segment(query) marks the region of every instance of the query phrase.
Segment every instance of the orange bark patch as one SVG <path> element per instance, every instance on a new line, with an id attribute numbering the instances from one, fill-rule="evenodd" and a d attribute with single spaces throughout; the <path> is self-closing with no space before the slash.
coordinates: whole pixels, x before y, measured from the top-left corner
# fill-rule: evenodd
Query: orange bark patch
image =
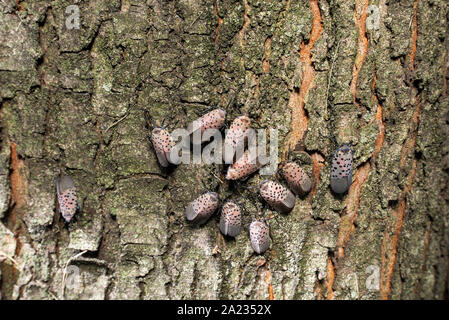
<path id="1" fill-rule="evenodd" d="M 389 296 L 391 288 L 391 281 L 393 274 L 397 253 L 397 246 L 403 222 L 406 205 L 406 196 L 411 189 L 416 171 L 417 161 L 416 158 L 413 162 L 412 168 L 408 178 L 408 183 L 402 194 L 398 207 L 393 212 L 395 220 L 393 227 L 393 234 L 388 233 L 389 228 L 385 232 L 381 250 L 382 252 L 382 262 L 380 288 L 380 296 L 382 300 L 387 300 Z"/>
<path id="2" fill-rule="evenodd" d="M 16 251 L 15 254 L 18 255 L 21 249 L 21 242 L 19 236 L 23 230 L 21 225 L 17 230 L 16 227 L 17 217 L 19 213 L 27 204 L 27 185 L 26 181 L 23 177 L 24 171 L 24 165 L 23 161 L 19 157 L 17 151 L 17 146 L 14 142 L 10 141 L 10 162 L 11 168 L 10 181 L 12 200 L 13 204 L 12 209 L 9 215 L 9 219 L 7 223 L 7 227 L 11 230 L 15 230 L 15 237 L 17 241 Z"/>
<path id="3" fill-rule="evenodd" d="M 17 4 L 18 11 L 24 11 L 25 9 L 25 7 L 23 3 L 21 2 L 23 1 L 17 0 L 16 0 L 16 4 Z"/>
<path id="4" fill-rule="evenodd" d="M 218 12 L 217 5 L 217 1 L 215 1 L 214 4 L 214 13 L 217 18 L 217 25 L 215 31 L 215 36 L 214 43 L 217 44 L 219 36 L 219 28 L 222 23 L 223 23 L 223 19 L 219 17 Z"/>
<path id="5" fill-rule="evenodd" d="M 320 178 L 320 172 L 321 170 L 324 165 L 324 159 L 319 153 L 315 153 L 312 155 L 313 163 L 314 183 L 313 188 L 311 192 L 311 199 L 313 199 L 313 198 L 316 193 Z"/>
<path id="6" fill-rule="evenodd" d="M 271 282 L 271 272 L 269 268 L 268 263 L 267 264 L 267 271 L 265 279 L 265 283 L 266 282 L 268 286 L 269 300 L 274 300 L 274 294 Z"/>
<path id="7" fill-rule="evenodd" d="M 12 170 L 10 177 L 10 181 L 12 194 L 12 198 L 16 209 L 18 209 L 26 205 L 27 202 L 26 197 L 26 190 L 27 188 L 25 180 L 22 178 L 23 168 L 24 168 L 23 161 L 19 159 L 17 151 L 17 145 L 12 141 L 10 142 L 11 154 L 11 159 L 10 159 Z"/>
<path id="8" fill-rule="evenodd" d="M 131 5 L 130 1 L 128 0 L 122 0 L 121 3 L 121 12 L 128 12 Z"/>
<path id="9" fill-rule="evenodd" d="M 335 278 L 335 271 L 333 263 L 330 257 L 328 257 L 327 270 L 327 290 L 328 288 L 327 300 L 332 300 L 333 298 L 334 293 L 333 290 L 333 285 Z"/>
<path id="10" fill-rule="evenodd" d="M 344 248 L 349 240 L 351 235 L 355 228 L 354 226 L 354 222 L 357 217 L 360 201 L 360 197 L 363 184 L 368 177 L 371 165 L 370 162 L 366 162 L 356 171 L 355 175 L 355 179 L 351 186 L 349 190 L 348 195 L 345 201 L 346 210 L 346 214 L 341 219 L 339 228 L 339 232 L 337 240 L 338 254 L 338 258 L 342 258 L 344 254 Z"/>
<path id="11" fill-rule="evenodd" d="M 354 15 L 355 23 L 358 29 L 358 49 L 353 68 L 351 86 L 350 84 L 350 89 L 353 95 L 353 101 L 356 106 L 359 107 L 358 103 L 356 102 L 357 90 L 357 80 L 367 54 L 368 46 L 368 40 L 366 36 L 366 26 L 367 12 L 369 1 L 367 0 L 357 0 Z"/>
<path id="12" fill-rule="evenodd" d="M 264 46 L 264 57 L 262 63 L 262 72 L 265 73 L 269 73 L 270 71 L 270 64 L 271 50 L 271 46 L 272 40 L 269 36 L 265 41 Z"/>
<path id="13" fill-rule="evenodd" d="M 383 110 L 382 105 L 378 104 L 377 112 L 375 118 L 377 122 L 379 127 L 379 131 L 376 140 L 372 156 L 374 159 L 381 150 L 385 137 L 385 133 L 386 127 L 385 129 L 385 124 L 383 121 Z"/>
<path id="14" fill-rule="evenodd" d="M 290 126 L 291 129 L 284 145 L 284 154 L 288 153 L 289 150 L 294 150 L 297 144 L 301 141 L 308 126 L 308 117 L 305 111 L 304 107 L 306 100 L 306 96 L 313 83 L 315 77 L 315 73 L 312 62 L 311 52 L 322 31 L 321 19 L 321 15 L 318 3 L 318 0 L 310 0 L 310 4 L 313 17 L 312 28 L 309 42 L 308 44 L 302 43 L 299 54 L 301 63 L 303 64 L 303 76 L 300 90 L 293 90 L 290 95 L 288 106 L 292 110 L 292 114 Z"/>
<path id="15" fill-rule="evenodd" d="M 375 119 L 379 127 L 379 131 L 377 136 L 376 139 L 374 148 L 372 156 L 372 158 L 375 158 L 379 152 L 380 152 L 383 145 L 384 139 L 385 141 L 385 131 L 386 129 L 385 124 L 383 120 L 383 110 L 382 106 L 378 103 L 378 99 L 375 93 L 373 97 L 375 103 L 377 104 L 377 110 L 376 114 Z M 376 79 L 376 74 L 374 74 L 373 80 L 373 84 L 372 86 L 373 92 L 375 91 Z"/>
<path id="16" fill-rule="evenodd" d="M 290 95 L 288 105 L 291 110 L 291 123 L 290 125 L 291 129 L 284 148 L 284 154 L 287 154 L 289 150 L 294 150 L 296 146 L 301 140 L 308 127 L 308 117 L 304 108 L 304 96 L 305 94 L 303 88 L 306 88 L 302 85 L 300 91 L 294 89 Z M 303 79 L 303 85 L 305 80 Z"/>
<path id="17" fill-rule="evenodd" d="M 244 48 L 243 39 L 246 28 L 249 26 L 250 22 L 250 20 L 248 16 L 248 12 L 250 8 L 250 7 L 247 0 L 244 0 L 244 4 L 245 8 L 244 15 L 245 22 L 242 28 L 239 32 L 238 35 L 239 41 L 242 51 L 241 63 L 243 68 L 244 68 L 244 59 L 243 54 L 245 49 Z"/>

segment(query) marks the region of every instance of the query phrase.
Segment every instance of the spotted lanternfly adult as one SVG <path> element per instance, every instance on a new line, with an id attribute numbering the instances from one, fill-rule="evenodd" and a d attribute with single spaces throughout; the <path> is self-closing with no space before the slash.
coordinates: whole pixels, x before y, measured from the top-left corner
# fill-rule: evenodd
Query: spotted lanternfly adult
<path id="1" fill-rule="evenodd" d="M 299 195 L 303 195 L 309 192 L 312 188 L 312 184 L 311 180 L 305 171 L 295 162 L 287 162 L 282 168 L 281 172 L 280 172 L 283 177 L 287 183 L 289 187 L 295 194 Z"/>
<path id="2" fill-rule="evenodd" d="M 152 128 L 151 134 L 149 135 L 154 149 L 159 162 L 162 167 L 168 167 L 170 162 L 170 154 L 172 149 L 175 145 L 172 137 L 168 131 L 162 127 L 157 126 L 151 119 L 151 117 L 148 111 L 145 111 L 144 113 L 147 123 L 147 127 L 151 129 Z"/>
<path id="3" fill-rule="evenodd" d="M 334 154 L 332 160 L 332 164 L 330 176 L 330 183 L 332 190 L 336 193 L 341 194 L 346 192 L 349 188 L 352 182 L 353 153 L 350 144 L 344 144 L 338 148 Z"/>
<path id="4" fill-rule="evenodd" d="M 226 115 L 226 111 L 222 109 L 218 108 L 211 111 L 207 113 L 200 118 L 193 122 L 188 125 L 187 130 L 190 135 L 199 130 L 203 134 L 206 129 L 216 129 L 218 130 L 222 128 L 225 122 Z M 202 135 L 201 142 L 205 142 L 207 140 Z M 195 141 L 192 142 L 195 144 Z"/>
<path id="5" fill-rule="evenodd" d="M 229 164 L 233 162 L 235 153 L 239 150 L 243 150 L 245 143 L 247 140 L 246 131 L 250 128 L 251 122 L 250 118 L 246 114 L 236 118 L 232 123 L 230 127 L 226 132 L 223 155 L 225 163 Z"/>
<path id="6" fill-rule="evenodd" d="M 228 170 L 225 178 L 228 180 L 236 180 L 244 178 L 248 176 L 256 171 L 262 167 L 257 158 L 254 160 L 252 156 L 247 149 L 242 156 L 238 160 L 228 167 Z"/>
<path id="7" fill-rule="evenodd" d="M 172 137 L 167 130 L 160 127 L 157 127 L 152 130 L 151 136 L 151 140 L 159 162 L 162 167 L 168 167 L 170 160 L 170 153 L 175 144 Z"/>
<path id="8" fill-rule="evenodd" d="M 202 224 L 206 222 L 216 210 L 219 204 L 218 194 L 215 192 L 207 192 L 196 199 L 190 203 L 187 207 L 185 212 L 187 220 L 198 224 Z"/>
<path id="9" fill-rule="evenodd" d="M 265 222 L 258 220 L 254 220 L 250 225 L 250 234 L 251 244 L 254 251 L 259 254 L 263 253 L 269 248 L 270 242 L 269 232 L 269 228 Z"/>
<path id="10" fill-rule="evenodd" d="M 219 227 L 221 232 L 225 235 L 235 237 L 240 233 L 241 229 L 241 209 L 239 205 L 233 201 L 227 201 L 222 208 Z"/>
<path id="11" fill-rule="evenodd" d="M 274 209 L 280 213 L 288 213 L 294 208 L 296 199 L 294 194 L 289 190 L 279 183 L 275 181 L 270 180 L 266 180 L 261 182 L 259 186 L 259 190 L 260 194 L 265 201 Z"/>
<path id="12" fill-rule="evenodd" d="M 57 195 L 58 199 L 59 211 L 67 223 L 69 223 L 79 209 L 79 206 L 76 192 L 76 188 L 72 178 L 67 175 L 62 175 L 56 178 L 56 183 Z"/>

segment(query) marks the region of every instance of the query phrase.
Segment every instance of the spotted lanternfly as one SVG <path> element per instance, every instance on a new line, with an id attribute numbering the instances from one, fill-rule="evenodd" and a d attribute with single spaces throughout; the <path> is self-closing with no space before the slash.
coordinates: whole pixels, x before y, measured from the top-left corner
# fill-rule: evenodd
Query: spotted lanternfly
<path id="1" fill-rule="evenodd" d="M 259 191 L 261 196 L 271 207 L 280 213 L 288 213 L 294 208 L 296 199 L 294 194 L 289 190 L 279 183 L 271 180 L 267 180 L 260 183 L 259 187 Z"/>
<path id="2" fill-rule="evenodd" d="M 172 137 L 167 130 L 160 127 L 157 127 L 152 130 L 151 136 L 151 140 L 159 162 L 162 167 L 168 167 L 170 159 L 170 153 L 175 144 Z"/>
<path id="3" fill-rule="evenodd" d="M 349 188 L 352 182 L 353 153 L 351 149 L 350 144 L 343 144 L 334 154 L 332 160 L 332 164 L 330 176 L 330 182 L 332 190 L 336 193 L 341 194 L 346 192 Z"/>
<path id="4" fill-rule="evenodd" d="M 225 235 L 233 237 L 237 236 L 241 230 L 241 209 L 239 205 L 233 201 L 227 201 L 222 208 L 219 227 L 221 232 Z"/>
<path id="5" fill-rule="evenodd" d="M 190 203 L 186 209 L 185 213 L 187 220 L 199 224 L 205 223 L 216 210 L 219 204 L 218 194 L 215 192 L 209 192 L 202 195 Z"/>
<path id="6" fill-rule="evenodd" d="M 244 178 L 248 176 L 258 170 L 262 166 L 259 162 L 257 158 L 254 160 L 252 156 L 247 149 L 242 156 L 234 163 L 228 167 L 227 174 L 225 178 L 228 180 L 236 180 Z"/>
<path id="7" fill-rule="evenodd" d="M 207 113 L 200 118 L 193 122 L 188 125 L 187 130 L 189 134 L 192 134 L 198 130 L 203 134 L 206 129 L 218 129 L 218 130 L 222 128 L 225 122 L 226 115 L 226 111 L 222 109 L 218 108 L 211 111 Z M 203 139 L 203 135 L 201 142 L 205 142 L 204 137 Z"/>
<path id="8" fill-rule="evenodd" d="M 260 254 L 264 252 L 269 248 L 270 242 L 269 232 L 269 228 L 266 223 L 263 222 L 258 220 L 254 220 L 250 225 L 250 234 L 251 244 L 253 249 L 256 253 Z"/>
<path id="9" fill-rule="evenodd" d="M 168 167 L 170 160 L 170 153 L 175 144 L 172 137 L 167 130 L 162 127 L 157 126 L 151 119 L 151 117 L 148 111 L 145 111 L 144 113 L 147 123 L 147 127 L 151 129 L 152 128 L 151 134 L 149 135 L 154 149 L 159 162 L 162 167 Z"/>
<path id="10" fill-rule="evenodd" d="M 305 171 L 295 162 L 288 162 L 282 167 L 281 174 L 286 181 L 289 187 L 295 194 L 299 195 L 303 195 L 309 192 L 312 187 L 312 183 L 309 177 Z"/>
<path id="11" fill-rule="evenodd" d="M 75 214 L 79 210 L 79 206 L 76 192 L 76 188 L 72 178 L 67 175 L 62 175 L 56 178 L 56 183 L 57 195 L 58 199 L 59 211 L 67 223 L 71 221 Z"/>
<path id="12" fill-rule="evenodd" d="M 250 118 L 246 115 L 243 115 L 236 118 L 232 123 L 230 127 L 226 132 L 223 155 L 225 163 L 229 164 L 233 162 L 235 154 L 237 150 L 243 150 L 247 138 L 245 132 L 250 128 L 251 122 Z"/>

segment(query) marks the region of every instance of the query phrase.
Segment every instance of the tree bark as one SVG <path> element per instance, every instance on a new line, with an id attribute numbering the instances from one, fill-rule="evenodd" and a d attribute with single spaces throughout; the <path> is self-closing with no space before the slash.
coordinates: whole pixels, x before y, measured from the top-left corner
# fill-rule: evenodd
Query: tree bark
<path id="1" fill-rule="evenodd" d="M 244 0 L 200 0 L 26 1 L 0 0 L 0 101 L 1 105 L 0 196 L 0 298 L 6 299 L 447 299 L 449 287 L 449 143 L 448 72 L 449 64 L 449 4 L 443 0 L 294 0 L 272 1 Z M 184 127 L 212 106 L 227 107 L 228 121 L 247 111 L 256 128 L 279 128 L 279 160 L 297 159 L 314 179 L 314 188 L 305 198 L 298 198 L 294 210 L 286 215 L 264 210 L 251 188 L 264 178 L 257 174 L 241 184 L 223 180 L 224 165 L 180 165 L 171 170 L 162 170 L 148 139 L 144 110 L 170 130 Z M 217 214 L 201 227 L 188 224 L 184 215 L 185 206 L 201 193 L 217 189 L 221 198 L 238 197 L 245 208 L 242 233 L 233 241 L 221 236 Z M 352 141 L 354 153 L 353 183 L 348 193 L 339 198 L 329 188 L 330 156 L 340 144 Z M 75 221 L 65 226 L 56 209 L 55 179 L 61 171 L 73 176 L 83 206 Z M 256 255 L 251 248 L 248 227 L 252 219 L 263 214 L 270 224 L 271 247 L 264 255 Z M 76 28 L 76 10 L 67 10 L 71 4 L 79 8 L 79 28 Z"/>

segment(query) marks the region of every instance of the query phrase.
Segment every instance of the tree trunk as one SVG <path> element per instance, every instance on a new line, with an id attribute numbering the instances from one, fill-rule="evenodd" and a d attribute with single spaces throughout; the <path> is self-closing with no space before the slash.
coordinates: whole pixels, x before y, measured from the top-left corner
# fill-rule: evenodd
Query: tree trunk
<path id="1" fill-rule="evenodd" d="M 0 100 L 1 105 L 0 206 L 0 276 L 1 299 L 448 299 L 449 253 L 449 143 L 448 72 L 449 64 L 449 4 L 443 0 L 270 0 L 198 0 L 28 1 L 0 0 Z M 144 110 L 170 130 L 185 127 L 212 106 L 227 108 L 229 120 L 248 111 L 255 128 L 279 128 L 279 160 L 298 159 L 314 180 L 313 190 L 303 198 L 298 198 L 294 210 L 286 215 L 265 210 L 251 187 L 266 177 L 256 174 L 242 183 L 229 183 L 223 179 L 224 165 L 180 165 L 170 171 L 162 169 L 149 142 Z M 221 199 L 238 197 L 245 208 L 242 233 L 234 240 L 223 237 L 218 228 L 218 213 L 199 228 L 186 222 L 184 211 L 188 203 L 207 190 L 218 190 Z M 338 198 L 329 187 L 330 156 L 340 144 L 352 141 L 354 156 L 353 182 L 348 193 Z M 65 226 L 57 210 L 54 180 L 61 171 L 73 176 L 83 207 L 76 220 Z M 252 219 L 263 214 L 270 226 L 271 246 L 264 255 L 256 255 L 251 248 L 248 227 Z"/>

